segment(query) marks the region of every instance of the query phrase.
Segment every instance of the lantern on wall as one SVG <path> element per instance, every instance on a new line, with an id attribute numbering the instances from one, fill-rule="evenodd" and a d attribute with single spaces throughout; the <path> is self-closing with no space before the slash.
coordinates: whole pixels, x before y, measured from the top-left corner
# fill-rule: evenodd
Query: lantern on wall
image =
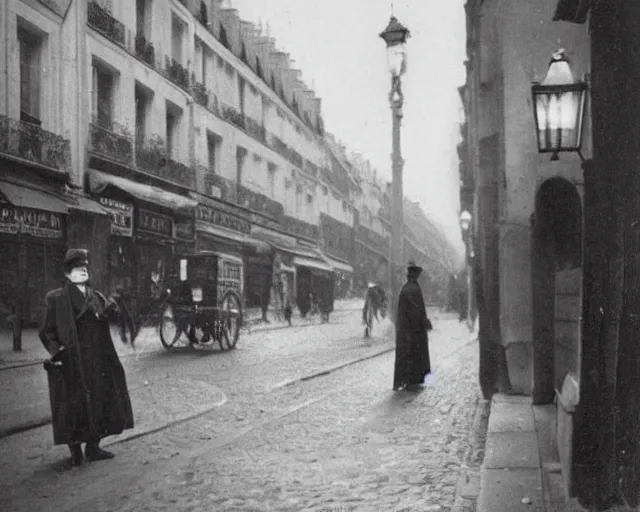
<path id="1" fill-rule="evenodd" d="M 551 160 L 558 160 L 558 153 L 564 151 L 577 152 L 582 160 L 581 146 L 587 86 L 586 82 L 574 81 L 569 62 L 565 55 L 564 50 L 560 49 L 552 56 L 546 76 L 542 83 L 534 82 L 532 88 L 534 115 L 539 153 L 553 153 Z"/>

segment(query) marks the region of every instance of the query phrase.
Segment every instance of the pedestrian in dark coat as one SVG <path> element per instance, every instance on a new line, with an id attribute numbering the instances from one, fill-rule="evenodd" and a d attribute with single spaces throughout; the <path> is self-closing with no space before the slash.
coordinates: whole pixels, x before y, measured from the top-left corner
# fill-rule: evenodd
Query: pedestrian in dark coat
<path id="1" fill-rule="evenodd" d="M 81 465 L 83 460 L 81 443 L 86 443 L 84 455 L 88 461 L 112 458 L 113 454 L 99 448 L 99 441 L 107 436 L 121 433 L 125 429 L 133 428 L 133 414 L 124 371 L 120 362 L 111 337 L 107 313 L 116 306 L 89 285 L 88 254 L 86 250 L 70 249 L 65 256 L 64 265 L 66 284 L 62 287 L 46 294 L 46 315 L 39 337 L 52 358 L 44 364 L 48 372 L 54 444 L 67 444 L 71 452 L 73 466 Z"/>
<path id="2" fill-rule="evenodd" d="M 404 285 L 399 295 L 396 322 L 396 351 L 393 390 L 398 390 L 402 388 L 414 388 L 424 383 L 426 375 L 431 372 L 427 331 L 431 329 L 431 324 L 428 318 L 421 289 L 417 281 L 422 269 L 413 262 L 409 262 L 407 273 L 407 281 Z"/>

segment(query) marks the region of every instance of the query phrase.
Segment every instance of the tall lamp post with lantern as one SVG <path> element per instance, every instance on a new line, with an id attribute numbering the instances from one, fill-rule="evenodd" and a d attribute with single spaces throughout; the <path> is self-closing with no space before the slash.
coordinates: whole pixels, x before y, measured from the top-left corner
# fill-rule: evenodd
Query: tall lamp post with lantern
<path id="1" fill-rule="evenodd" d="M 399 292 L 398 269 L 403 260 L 404 255 L 403 246 L 403 168 L 404 162 L 401 155 L 401 138 L 400 127 L 403 114 L 402 108 L 404 100 L 401 87 L 401 77 L 406 73 L 406 43 L 411 32 L 392 15 L 385 30 L 378 35 L 386 42 L 388 67 L 391 75 L 391 89 L 389 95 L 389 99 L 392 112 L 392 180 L 391 203 L 391 218 L 392 232 L 389 259 L 389 271 L 391 299 L 391 318 L 395 323 L 397 299 Z"/>

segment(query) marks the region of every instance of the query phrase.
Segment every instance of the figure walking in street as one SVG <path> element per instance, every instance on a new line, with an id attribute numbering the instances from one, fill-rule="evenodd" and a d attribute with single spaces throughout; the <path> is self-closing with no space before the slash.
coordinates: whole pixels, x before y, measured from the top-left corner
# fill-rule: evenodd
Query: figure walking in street
<path id="1" fill-rule="evenodd" d="M 423 269 L 410 260 L 407 270 L 407 281 L 402 288 L 399 295 L 396 319 L 396 346 L 394 376 L 393 390 L 396 391 L 404 388 L 409 390 L 418 389 L 420 385 L 424 383 L 425 378 L 431 371 L 428 344 L 428 332 L 432 327 L 427 315 L 422 292 L 417 280 Z"/>
<path id="2" fill-rule="evenodd" d="M 133 415 L 124 371 L 112 341 L 107 315 L 117 306 L 90 286 L 88 268 L 88 251 L 80 249 L 69 249 L 66 254 L 64 262 L 65 286 L 50 292 L 46 295 L 46 316 L 40 333 L 40 339 L 52 357 L 45 364 L 48 373 L 54 444 L 68 444 L 71 454 L 71 465 L 80 466 L 85 458 L 90 461 L 109 459 L 115 455 L 100 448 L 99 443 L 102 438 L 133 428 Z M 84 457 L 80 443 L 86 443 Z"/>

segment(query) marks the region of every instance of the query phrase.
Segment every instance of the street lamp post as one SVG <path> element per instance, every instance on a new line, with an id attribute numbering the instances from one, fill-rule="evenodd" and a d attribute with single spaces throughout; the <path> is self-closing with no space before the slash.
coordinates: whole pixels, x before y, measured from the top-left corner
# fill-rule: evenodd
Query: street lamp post
<path id="1" fill-rule="evenodd" d="M 392 112 L 393 132 L 392 139 L 392 175 L 391 216 L 392 232 L 389 256 L 389 263 L 391 318 L 395 323 L 397 299 L 399 292 L 398 269 L 403 260 L 403 188 L 402 177 L 404 164 L 401 154 L 401 135 L 400 128 L 402 116 L 403 98 L 401 87 L 401 76 L 406 72 L 406 42 L 411 32 L 392 15 L 385 30 L 379 35 L 385 41 L 387 48 L 387 55 L 389 71 L 391 75 L 391 89 L 389 95 L 389 99 Z"/>

